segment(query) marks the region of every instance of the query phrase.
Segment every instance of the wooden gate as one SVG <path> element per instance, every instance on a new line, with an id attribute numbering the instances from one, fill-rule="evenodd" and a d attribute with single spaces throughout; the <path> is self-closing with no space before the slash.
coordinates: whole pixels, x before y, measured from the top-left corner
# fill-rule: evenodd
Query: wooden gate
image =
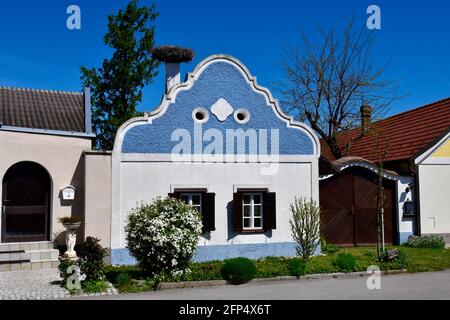
<path id="1" fill-rule="evenodd" d="M 3 180 L 2 191 L 2 233 L 1 242 L 8 242 L 43 241 L 49 240 L 49 207 L 51 183 L 50 178 L 45 169 L 36 163 L 28 162 L 21 162 L 12 166 L 6 173 Z"/>
<path id="2" fill-rule="evenodd" d="M 353 167 L 344 170 L 344 171 L 320 182 L 320 200 L 322 227 L 322 236 L 329 243 L 347 246 L 366 245 L 374 245 L 377 241 L 377 208 L 378 176 L 370 170 L 359 167 Z M 394 235 L 396 228 L 395 209 L 395 182 L 383 178 L 384 194 L 384 214 L 385 240 L 386 244 L 392 244 L 396 241 Z"/>

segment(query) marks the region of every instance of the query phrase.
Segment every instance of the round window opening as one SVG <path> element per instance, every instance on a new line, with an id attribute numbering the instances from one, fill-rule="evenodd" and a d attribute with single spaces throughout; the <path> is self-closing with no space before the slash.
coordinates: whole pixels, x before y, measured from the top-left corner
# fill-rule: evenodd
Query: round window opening
<path id="1" fill-rule="evenodd" d="M 236 110 L 236 111 L 234 114 L 235 121 L 241 124 L 247 123 L 248 122 L 250 118 L 250 114 L 248 110 L 244 109 L 238 109 L 240 110 Z"/>
<path id="2" fill-rule="evenodd" d="M 194 121 L 198 123 L 204 123 L 208 121 L 209 115 L 207 110 L 203 108 L 197 108 L 193 110 L 192 115 Z"/>

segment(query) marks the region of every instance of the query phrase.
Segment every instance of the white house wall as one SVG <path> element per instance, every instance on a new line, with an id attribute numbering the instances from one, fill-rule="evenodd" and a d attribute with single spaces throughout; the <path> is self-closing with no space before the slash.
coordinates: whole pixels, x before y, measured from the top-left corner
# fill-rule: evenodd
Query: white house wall
<path id="1" fill-rule="evenodd" d="M 447 243 L 450 243 L 450 134 L 448 134 L 415 160 L 418 167 L 419 195 L 419 199 L 421 222 L 421 234 L 440 234 L 444 236 Z"/>
<path id="2" fill-rule="evenodd" d="M 216 55 L 203 60 L 189 76 L 187 81 L 169 89 L 161 104 L 155 111 L 140 118 L 131 119 L 120 128 L 117 134 L 112 158 L 112 194 L 111 255 L 113 264 L 128 264 L 134 262 L 126 248 L 125 233 L 124 229 L 129 211 L 143 201 L 148 203 L 159 196 L 166 197 L 177 188 L 197 189 L 204 188 L 215 194 L 215 230 L 200 237 L 196 260 L 201 261 L 241 256 L 254 258 L 271 255 L 287 256 L 295 254 L 295 244 L 291 236 L 289 225 L 290 214 L 289 207 L 295 196 L 303 196 L 318 201 L 318 159 L 320 152 L 320 145 L 317 137 L 311 129 L 283 114 L 269 91 L 257 85 L 255 79 L 240 62 L 230 56 Z M 232 209 L 233 194 L 236 189 L 264 189 L 276 193 L 276 228 L 263 234 L 235 234 L 232 225 Z M 202 153 L 212 140 L 202 139 L 206 131 L 218 133 L 225 138 L 228 130 L 256 130 L 258 138 L 266 136 L 263 131 L 267 130 L 269 159 L 261 158 L 260 143 L 256 154 L 250 150 L 250 143 L 246 142 L 246 155 L 253 159 L 243 163 L 231 161 L 229 157 L 236 159 L 244 155 L 234 149 L 229 153 L 215 153 L 226 157 L 217 161 Z M 173 158 L 173 150 L 177 142 L 172 134 L 180 129 L 192 137 L 194 156 L 188 161 Z M 200 126 L 194 123 L 192 112 L 199 108 L 207 111 L 207 121 Z M 251 117 L 241 124 L 233 113 L 245 108 Z M 267 173 L 269 165 L 276 170 Z"/>

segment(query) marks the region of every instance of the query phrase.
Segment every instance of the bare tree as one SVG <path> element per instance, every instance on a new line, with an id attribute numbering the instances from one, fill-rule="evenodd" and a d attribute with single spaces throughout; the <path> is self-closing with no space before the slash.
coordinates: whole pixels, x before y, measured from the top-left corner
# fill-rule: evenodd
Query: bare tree
<path id="1" fill-rule="evenodd" d="M 339 131 L 355 127 L 359 122 L 359 108 L 363 105 L 371 105 L 374 109 L 373 118 L 382 117 L 386 112 L 391 102 L 398 98 L 396 82 L 382 79 L 382 74 L 389 62 L 378 68 L 373 61 L 373 47 L 374 43 L 373 32 L 364 27 L 356 31 L 354 19 L 347 21 L 344 28 L 339 34 L 333 29 L 328 30 L 318 27 L 318 38 L 311 39 L 302 31 L 300 44 L 294 46 L 290 46 L 285 49 L 281 63 L 286 75 L 286 81 L 279 83 L 279 89 L 283 96 L 283 103 L 288 113 L 298 116 L 300 121 L 307 121 L 329 147 L 336 159 L 342 158 L 345 147 L 339 147 L 337 137 Z"/>
<path id="2" fill-rule="evenodd" d="M 382 135 L 381 131 L 371 132 L 376 135 L 377 145 L 376 143 L 377 153 L 378 179 L 377 207 L 377 255 L 380 260 L 381 258 L 381 252 L 385 252 L 384 231 L 384 204 L 385 196 L 383 183 L 384 169 L 384 162 L 389 152 L 389 145 L 390 137 L 384 138 L 385 141 L 381 141 L 381 137 Z M 384 146 L 382 145 L 384 142 Z"/>

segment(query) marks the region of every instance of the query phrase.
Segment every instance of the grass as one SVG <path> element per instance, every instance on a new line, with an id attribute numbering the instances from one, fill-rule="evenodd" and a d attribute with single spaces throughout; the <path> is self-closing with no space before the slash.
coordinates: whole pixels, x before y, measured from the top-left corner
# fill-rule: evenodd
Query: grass
<path id="1" fill-rule="evenodd" d="M 306 274 L 314 274 L 342 272 L 334 262 L 338 253 L 350 253 L 355 257 L 357 262 L 353 271 L 366 271 L 369 266 L 373 265 L 377 265 L 383 270 L 398 270 L 406 267 L 398 262 L 379 262 L 377 259 L 375 248 L 371 247 L 356 247 L 354 248 L 340 248 L 338 252 L 328 255 L 311 257 L 306 264 Z M 401 247 L 396 247 L 407 254 L 408 259 L 407 272 L 418 272 L 437 271 L 450 269 L 450 250 L 446 249 L 432 249 Z M 156 284 L 153 280 L 147 279 L 138 266 L 107 266 L 105 272 L 107 279 L 111 282 L 118 288 L 120 292 L 137 292 L 153 290 L 156 288 Z M 222 261 L 210 261 L 212 262 L 192 263 L 190 267 L 190 271 L 184 275 L 165 279 L 169 282 L 190 281 L 219 280 L 223 280 L 220 270 L 223 263 Z M 255 261 L 257 269 L 256 278 L 267 278 L 291 275 L 289 264 L 292 258 L 282 257 L 267 257 Z M 124 273 L 128 276 L 119 276 Z M 395 248 L 391 247 L 387 249 Z"/>

